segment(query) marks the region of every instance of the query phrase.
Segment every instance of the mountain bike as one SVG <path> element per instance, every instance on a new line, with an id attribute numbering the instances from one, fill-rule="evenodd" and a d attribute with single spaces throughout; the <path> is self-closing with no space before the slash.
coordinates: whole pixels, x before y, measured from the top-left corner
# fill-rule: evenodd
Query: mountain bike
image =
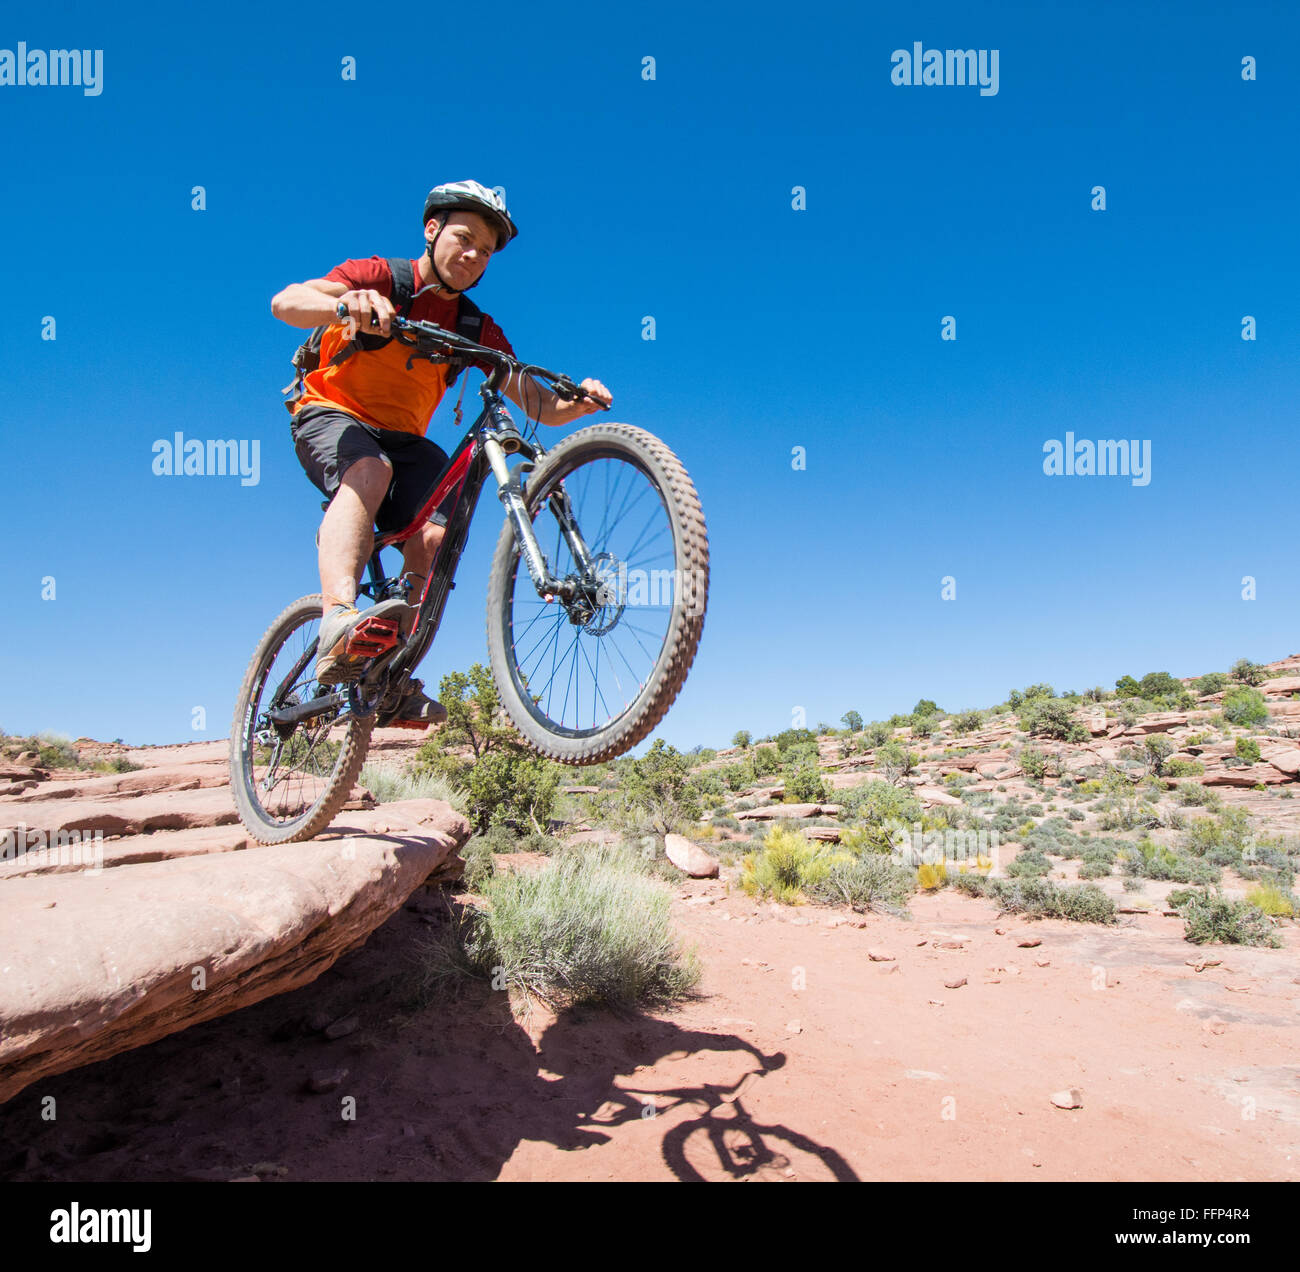
<path id="1" fill-rule="evenodd" d="M 348 652 L 369 655 L 350 684 L 321 685 L 313 678 L 322 595 L 303 595 L 271 622 L 249 662 L 234 712 L 230 753 L 231 785 L 241 821 L 258 842 L 269 844 L 308 839 L 325 829 L 349 797 L 363 765 L 374 728 L 396 723 L 412 675 L 437 633 L 482 488 L 491 475 L 506 515 L 488 580 L 487 633 L 491 671 L 505 712 L 535 754 L 578 767 L 622 755 L 652 731 L 675 701 L 693 661 L 703 629 L 708 587 L 708 535 L 697 492 L 679 458 L 655 435 L 626 423 L 585 426 L 546 450 L 530 417 L 519 431 L 499 391 L 510 375 L 546 384 L 564 401 L 591 397 L 568 377 L 515 359 L 431 323 L 392 318 L 392 336 L 435 363 L 466 353 L 492 366 L 481 387 L 482 411 L 463 436 L 414 520 L 399 533 L 379 533 L 359 592 L 377 602 L 403 597 L 417 612 L 405 638 L 393 618 L 365 618 L 350 637 Z M 385 576 L 380 552 L 405 541 L 453 496 L 446 530 L 419 596 L 411 597 L 409 580 Z"/>

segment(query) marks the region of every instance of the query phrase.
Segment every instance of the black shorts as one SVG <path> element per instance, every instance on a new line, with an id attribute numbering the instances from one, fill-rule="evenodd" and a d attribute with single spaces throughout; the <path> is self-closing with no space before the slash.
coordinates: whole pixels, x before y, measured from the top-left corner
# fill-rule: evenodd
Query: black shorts
<path id="1" fill-rule="evenodd" d="M 359 459 L 370 457 L 385 458 L 393 465 L 393 479 L 375 518 L 376 527 L 386 535 L 406 529 L 424 505 L 448 465 L 448 455 L 433 441 L 410 433 L 376 428 L 345 412 L 310 403 L 300 408 L 291 420 L 291 430 L 300 463 L 315 486 L 332 501 L 348 468 Z M 429 517 L 431 522 L 445 526 L 456 497 L 452 495 Z"/>

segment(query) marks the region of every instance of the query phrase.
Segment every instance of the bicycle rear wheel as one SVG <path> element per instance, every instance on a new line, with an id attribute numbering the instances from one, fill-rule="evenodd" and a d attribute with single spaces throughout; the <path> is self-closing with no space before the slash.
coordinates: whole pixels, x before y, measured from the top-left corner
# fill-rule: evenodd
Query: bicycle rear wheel
<path id="1" fill-rule="evenodd" d="M 322 597 L 314 594 L 295 601 L 273 621 L 252 656 L 238 697 L 232 725 L 230 756 L 230 784 L 241 821 L 259 843 L 274 844 L 309 839 L 327 827 L 347 800 L 364 763 L 376 715 L 358 718 L 345 706 L 336 706 L 291 726 L 271 720 L 272 710 L 295 708 L 334 694 L 334 686 L 322 686 L 314 679 L 315 647 L 321 615 Z"/>
<path id="2" fill-rule="evenodd" d="M 708 587 L 708 532 L 693 482 L 673 452 L 651 433 L 625 424 L 600 424 L 575 432 L 544 456 L 529 479 L 523 497 L 538 545 L 553 575 L 569 583 L 570 596 L 539 597 L 509 519 L 498 543 L 489 586 L 487 628 L 491 664 L 504 708 L 538 754 L 571 765 L 593 764 L 623 754 L 653 730 L 678 695 L 694 658 L 703 629 Z"/>

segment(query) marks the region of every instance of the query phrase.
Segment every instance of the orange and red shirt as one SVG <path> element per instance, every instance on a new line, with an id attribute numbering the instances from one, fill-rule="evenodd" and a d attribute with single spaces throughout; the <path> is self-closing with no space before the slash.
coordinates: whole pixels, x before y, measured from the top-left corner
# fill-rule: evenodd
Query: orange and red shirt
<path id="1" fill-rule="evenodd" d="M 380 349 L 356 353 L 333 368 L 328 363 L 346 341 L 346 322 L 330 323 L 321 338 L 319 369 L 304 376 L 304 391 L 294 410 L 310 402 L 342 410 L 375 427 L 423 435 L 446 389 L 447 366 L 416 357 L 406 368 L 414 349 L 394 339 Z M 353 290 L 372 289 L 391 299 L 392 275 L 386 258 L 376 257 L 346 260 L 324 276 Z M 459 300 L 429 292 L 415 298 L 408 316 L 412 321 L 430 321 L 454 332 Z M 479 343 L 513 356 L 513 349 L 498 325 L 484 312 Z M 417 261 L 412 261 L 415 292 L 424 286 Z M 490 372 L 490 364 L 474 361 L 469 364 Z"/>

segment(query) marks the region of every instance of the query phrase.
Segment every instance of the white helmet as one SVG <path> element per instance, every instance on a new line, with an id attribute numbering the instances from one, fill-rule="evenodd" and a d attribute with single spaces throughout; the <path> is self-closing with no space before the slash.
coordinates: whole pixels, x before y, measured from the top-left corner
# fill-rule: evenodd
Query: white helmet
<path id="1" fill-rule="evenodd" d="M 427 224 L 436 211 L 457 209 L 476 212 L 484 216 L 497 230 L 497 251 L 502 250 L 519 232 L 509 215 L 504 200 L 493 191 L 473 180 L 442 184 L 429 191 L 424 207 L 423 224 Z"/>

